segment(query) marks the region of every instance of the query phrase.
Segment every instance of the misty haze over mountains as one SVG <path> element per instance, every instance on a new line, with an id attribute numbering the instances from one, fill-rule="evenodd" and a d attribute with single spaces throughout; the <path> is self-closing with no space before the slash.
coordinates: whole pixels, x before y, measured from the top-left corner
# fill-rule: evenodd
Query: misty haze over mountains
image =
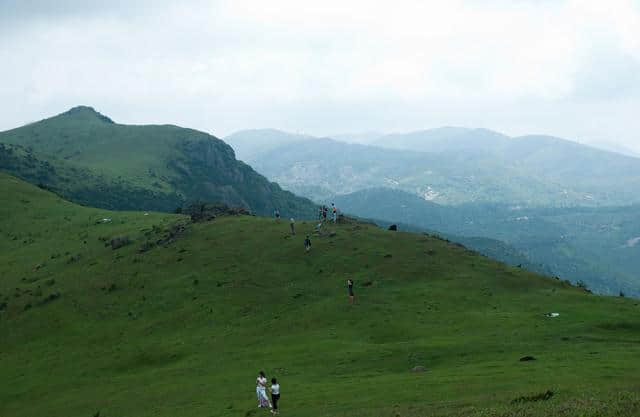
<path id="1" fill-rule="evenodd" d="M 239 131 L 224 139 L 229 145 L 206 133 L 168 125 L 133 126 L 119 124 L 89 107 L 79 106 L 52 118 L 0 133 L 0 169 L 84 204 L 114 209 L 145 209 L 173 211 L 196 201 L 211 201 L 242 206 L 265 216 L 279 208 L 283 215 L 304 219 L 315 215 L 315 204 L 335 202 L 344 213 L 378 221 L 383 224 L 399 223 L 403 229 L 439 234 L 501 261 L 549 275 L 587 283 L 594 291 L 610 294 L 620 292 L 640 296 L 640 258 L 636 253 L 640 248 L 640 159 L 553 137 L 532 135 L 513 138 L 491 130 L 448 127 L 398 134 L 370 133 L 341 137 L 353 143 L 269 129 Z"/>
<path id="2" fill-rule="evenodd" d="M 385 146 L 385 143 L 379 143 L 381 138 L 402 135 L 402 133 L 385 133 L 373 131 L 366 131 L 368 132 L 354 133 L 340 133 L 328 135 L 327 136 L 339 141 L 350 143 L 367 144 L 375 144 L 381 146 Z M 606 151 L 617 153 L 628 156 L 640 158 L 640 151 L 632 149 L 632 147 L 605 140 L 591 140 L 586 142 L 578 141 L 580 144 Z M 470 129 L 450 127 L 444 127 L 444 129 L 484 130 L 482 129 Z M 417 133 L 421 131 L 414 131 Z"/>
<path id="3" fill-rule="evenodd" d="M 0 231 L 0 417 L 260 417 L 271 414 L 295 417 L 639 417 L 640 409 L 640 0 L 348 0 L 184 0 L 0 0 Z"/>
<path id="4" fill-rule="evenodd" d="M 635 242 L 640 233 L 640 159 L 583 145 L 556 137 L 532 135 L 512 138 L 492 130 L 444 127 L 402 134 L 383 134 L 372 132 L 356 135 L 337 135 L 342 141 L 331 138 L 318 138 L 270 129 L 237 132 L 225 139 L 234 149 L 238 158 L 247 161 L 259 172 L 291 191 L 319 202 L 335 202 L 344 212 L 380 221 L 384 224 L 401 223 L 410 229 L 440 233 L 497 259 L 570 279 L 586 281 L 594 291 L 612 294 L 621 291 L 640 296 L 640 280 L 635 272 L 640 270 Z"/>
<path id="5" fill-rule="evenodd" d="M 224 139 L 235 149 L 238 158 L 247 162 L 272 180 L 293 191 L 314 199 L 321 199 L 370 187 L 386 187 L 403 190 L 421 196 L 426 200 L 446 204 L 485 202 L 555 207 L 621 205 L 640 201 L 640 165 L 637 158 L 605 151 L 555 137 L 530 135 L 512 138 L 490 130 L 446 127 L 416 132 L 368 137 L 369 145 L 340 142 L 329 138 L 317 138 L 267 129 L 238 132 Z"/>

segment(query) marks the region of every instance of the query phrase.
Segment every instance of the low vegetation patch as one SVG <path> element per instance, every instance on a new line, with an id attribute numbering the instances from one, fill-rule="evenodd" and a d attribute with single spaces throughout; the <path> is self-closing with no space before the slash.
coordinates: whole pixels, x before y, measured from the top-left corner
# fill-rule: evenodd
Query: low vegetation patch
<path id="1" fill-rule="evenodd" d="M 511 401 L 512 404 L 516 404 L 541 401 L 546 401 L 550 399 L 554 396 L 554 392 L 550 390 L 545 391 L 545 392 L 533 395 L 523 396 L 516 398 Z"/>

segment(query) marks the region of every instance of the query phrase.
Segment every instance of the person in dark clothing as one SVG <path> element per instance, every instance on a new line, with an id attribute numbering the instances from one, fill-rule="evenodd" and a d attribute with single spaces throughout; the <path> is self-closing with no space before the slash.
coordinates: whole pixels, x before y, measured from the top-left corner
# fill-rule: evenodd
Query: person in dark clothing
<path id="1" fill-rule="evenodd" d="M 280 213 L 278 209 L 277 208 L 274 210 L 274 214 L 276 221 L 279 221 L 280 219 Z"/>
<path id="2" fill-rule="evenodd" d="M 305 248 L 306 252 L 309 252 L 311 248 L 311 242 L 310 237 L 311 236 L 307 235 L 305 240 L 304 243 Z"/>
<path id="3" fill-rule="evenodd" d="M 350 279 L 347 280 L 347 281 L 349 296 L 349 304 L 354 304 L 354 298 L 355 298 L 353 290 L 353 281 Z"/>
<path id="4" fill-rule="evenodd" d="M 273 407 L 271 412 L 274 414 L 279 414 L 278 402 L 280 398 L 280 387 L 278 383 L 276 378 L 272 378 L 271 381 L 271 385 L 270 392 L 271 390 L 272 407 Z"/>

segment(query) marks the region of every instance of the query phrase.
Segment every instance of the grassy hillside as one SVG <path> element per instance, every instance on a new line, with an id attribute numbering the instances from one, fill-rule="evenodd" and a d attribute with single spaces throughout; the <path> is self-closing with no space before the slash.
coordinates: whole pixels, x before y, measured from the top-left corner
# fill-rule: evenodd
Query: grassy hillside
<path id="1" fill-rule="evenodd" d="M 129 181 L 121 177 L 115 178 L 96 173 L 95 171 L 80 164 L 43 155 L 23 146 L 0 143 L 0 170 L 11 173 L 31 183 L 56 192 L 80 204 L 118 209 L 142 209 L 151 207 L 157 210 L 172 211 L 185 204 L 185 197 L 175 192 L 164 192 L 157 189 L 133 184 Z"/>
<path id="2" fill-rule="evenodd" d="M 636 273 L 640 268 L 639 246 L 633 240 L 640 235 L 640 220 L 637 206 L 589 208 L 526 208 L 503 205 L 470 204 L 452 207 L 442 206 L 398 190 L 381 188 L 361 191 L 347 195 L 339 196 L 333 199 L 343 211 L 357 215 L 389 221 L 406 223 L 427 230 L 436 230 L 444 236 L 450 235 L 472 237 L 482 236 L 502 241 L 523 253 L 535 265 L 545 265 L 551 273 L 576 282 L 585 281 L 593 291 L 609 294 L 618 294 L 621 290 L 628 295 L 640 296 L 640 281 Z M 508 253 L 484 251 L 484 242 L 468 241 L 469 245 L 486 254 L 509 263 Z M 456 237 L 457 241 L 466 242 Z"/>
<path id="3" fill-rule="evenodd" d="M 454 244 L 460 244 L 471 250 L 475 251 L 483 255 L 508 265 L 526 269 L 526 270 L 549 276 L 554 276 L 553 272 L 550 268 L 543 264 L 535 264 L 520 251 L 514 247 L 499 240 L 484 237 L 470 236 L 462 236 L 443 232 L 402 222 L 394 221 L 384 218 L 368 218 L 355 216 L 355 218 L 374 223 L 385 229 L 394 224 L 399 230 L 430 235 L 454 242 Z M 354 217 L 351 211 L 349 211 L 349 216 Z M 343 201 L 339 199 L 335 201 Z"/>
<path id="4" fill-rule="evenodd" d="M 505 266 L 441 240 L 418 234 L 394 233 L 367 224 L 350 222 L 329 227 L 336 235 L 313 236 L 313 251 L 305 255 L 301 239 L 313 226 L 299 221 L 297 237 L 288 237 L 288 224 L 258 217 L 219 217 L 207 223 L 189 224 L 184 216 L 157 213 L 115 212 L 73 205 L 50 193 L 0 173 L 0 306 L 0 370 L 0 416 L 22 417 L 117 416 L 257 416 L 269 414 L 255 407 L 255 375 L 261 368 L 282 381 L 282 415 L 301 416 L 565 416 L 638 415 L 640 411 L 640 379 L 637 358 L 640 351 L 640 325 L 637 300 L 593 296 L 561 282 Z M 350 276 L 356 282 L 357 305 L 348 306 L 344 282 Z M 133 243 L 115 250 L 104 244 L 126 235 Z M 550 389 L 554 394 L 549 400 L 531 401 Z M 544 317 L 547 312 L 560 312 L 559 318 Z M 425 366 L 425 372 L 410 372 L 416 366 Z M 535 361 L 520 362 L 523 356 L 534 356 Z"/>
<path id="5" fill-rule="evenodd" d="M 247 207 L 257 213 L 270 214 L 277 207 L 285 216 L 306 217 L 312 215 L 314 208 L 311 202 L 281 189 L 277 184 L 269 182 L 247 165 L 235 159 L 234 151 L 221 140 L 202 132 L 168 125 L 135 126 L 118 124 L 89 107 L 80 106 L 57 116 L 12 130 L 0 133 L 0 170 L 46 186 L 74 201 L 104 208 L 172 211 L 188 201 L 201 200 L 226 203 L 230 205 Z M 48 165 L 44 169 L 34 170 L 44 164 Z"/>

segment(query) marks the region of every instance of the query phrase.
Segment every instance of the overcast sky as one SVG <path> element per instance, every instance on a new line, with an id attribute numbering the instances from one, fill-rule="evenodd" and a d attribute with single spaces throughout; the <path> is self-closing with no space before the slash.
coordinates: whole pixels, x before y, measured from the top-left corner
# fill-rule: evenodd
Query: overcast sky
<path id="1" fill-rule="evenodd" d="M 59 113 L 77 104 L 86 104 L 121 123 L 169 123 L 201 129 L 221 137 L 243 128 L 271 127 L 317 135 L 364 131 L 396 132 L 443 126 L 485 127 L 509 134 L 545 133 L 585 142 L 612 142 L 640 151 L 640 0 L 400 0 L 375 2 L 368 0 L 254 0 L 207 1 L 117 0 L 105 1 L 71 0 L 0 0 L 0 131 Z"/>

